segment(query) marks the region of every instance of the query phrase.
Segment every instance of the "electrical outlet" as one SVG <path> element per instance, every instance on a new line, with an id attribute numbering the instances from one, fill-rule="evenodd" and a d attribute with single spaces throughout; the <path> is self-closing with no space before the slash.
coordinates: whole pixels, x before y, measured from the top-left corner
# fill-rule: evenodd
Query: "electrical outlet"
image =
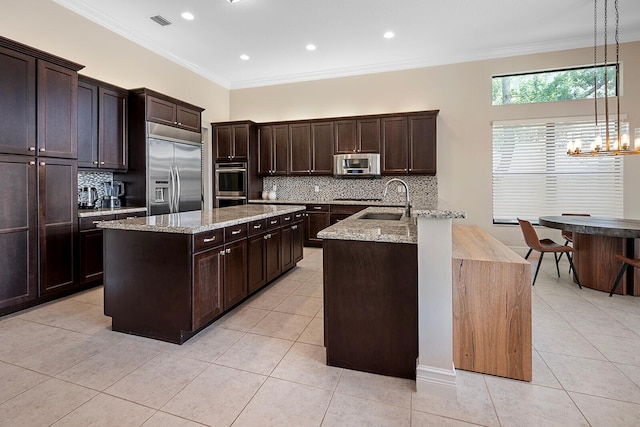
<path id="1" fill-rule="evenodd" d="M 404 187 L 405 186 L 399 185 L 397 187 L 397 192 L 399 193 L 403 193 L 405 192 Z"/>
<path id="2" fill-rule="evenodd" d="M 319 187 L 320 186 L 316 185 L 314 186 L 314 190 L 316 193 L 319 192 Z"/>

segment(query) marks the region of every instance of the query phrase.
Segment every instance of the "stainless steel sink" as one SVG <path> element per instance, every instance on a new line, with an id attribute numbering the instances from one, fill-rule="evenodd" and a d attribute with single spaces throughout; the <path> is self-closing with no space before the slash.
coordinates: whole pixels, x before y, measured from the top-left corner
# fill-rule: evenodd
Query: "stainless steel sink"
<path id="1" fill-rule="evenodd" d="M 379 220 L 400 220 L 402 216 L 402 213 L 378 212 L 380 213 L 367 213 L 360 217 L 359 219 Z"/>

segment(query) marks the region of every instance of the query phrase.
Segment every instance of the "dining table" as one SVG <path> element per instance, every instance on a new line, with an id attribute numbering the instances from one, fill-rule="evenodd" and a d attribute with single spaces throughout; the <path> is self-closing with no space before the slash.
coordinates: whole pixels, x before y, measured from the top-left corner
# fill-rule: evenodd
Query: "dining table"
<path id="1" fill-rule="evenodd" d="M 576 273 L 581 285 L 597 290 L 609 292 L 623 263 L 615 257 L 618 253 L 630 258 L 640 258 L 640 220 L 636 219 L 613 218 L 590 216 L 582 216 L 562 215 L 560 216 L 539 216 L 539 224 L 546 227 L 568 231 L 573 234 L 573 262 L 575 267 L 574 282 Z M 640 269 L 628 268 L 615 294 L 640 296 Z"/>

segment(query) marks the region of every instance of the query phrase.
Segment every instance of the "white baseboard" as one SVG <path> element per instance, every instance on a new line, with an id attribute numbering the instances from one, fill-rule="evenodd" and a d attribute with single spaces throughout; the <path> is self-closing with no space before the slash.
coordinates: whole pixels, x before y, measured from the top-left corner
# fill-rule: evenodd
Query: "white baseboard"
<path id="1" fill-rule="evenodd" d="M 457 397 L 456 374 L 453 365 L 451 370 L 447 370 L 418 364 L 416 371 L 416 392 L 421 393 L 428 394 L 451 399 L 456 399 Z"/>

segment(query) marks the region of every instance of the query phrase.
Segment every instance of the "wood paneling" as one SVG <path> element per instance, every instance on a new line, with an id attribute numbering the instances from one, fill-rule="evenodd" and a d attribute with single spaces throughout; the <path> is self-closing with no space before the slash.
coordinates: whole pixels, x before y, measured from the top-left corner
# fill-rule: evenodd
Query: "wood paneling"
<path id="1" fill-rule="evenodd" d="M 452 238 L 453 248 L 453 318 L 454 364 L 456 368 L 522 380 L 531 381 L 532 369 L 531 300 L 531 264 L 477 226 L 466 226 L 454 225 Z"/>
<path id="2" fill-rule="evenodd" d="M 582 285 L 599 290 L 609 292 L 618 273 L 623 263 L 615 259 L 616 254 L 625 254 L 627 239 L 623 238 L 598 235 L 592 235 L 573 232 L 574 257 L 573 261 L 579 278 Z M 630 268 L 628 272 L 622 279 L 615 293 L 624 295 L 627 294 L 627 282 L 628 274 L 633 272 Z"/>

